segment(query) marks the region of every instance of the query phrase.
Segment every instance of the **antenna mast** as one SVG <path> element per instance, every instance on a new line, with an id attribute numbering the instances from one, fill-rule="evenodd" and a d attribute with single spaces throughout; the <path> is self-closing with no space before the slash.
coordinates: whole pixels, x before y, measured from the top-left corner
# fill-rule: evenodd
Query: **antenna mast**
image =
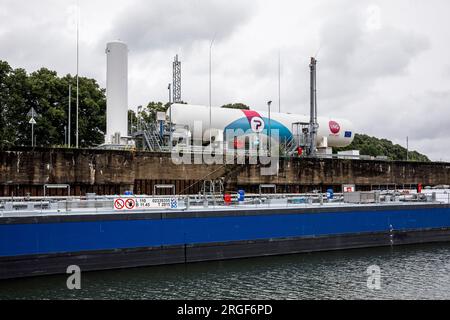
<path id="1" fill-rule="evenodd" d="M 179 61 L 178 56 L 179 55 L 176 55 L 173 64 L 173 103 L 179 103 L 182 101 L 181 96 L 181 61 Z"/>

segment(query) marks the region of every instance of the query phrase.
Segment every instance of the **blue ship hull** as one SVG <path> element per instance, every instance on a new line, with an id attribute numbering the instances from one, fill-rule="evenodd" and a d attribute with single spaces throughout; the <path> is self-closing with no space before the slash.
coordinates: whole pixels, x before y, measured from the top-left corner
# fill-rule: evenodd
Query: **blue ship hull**
<path id="1" fill-rule="evenodd" d="M 450 206 L 434 204 L 418 205 L 353 206 L 309 208 L 251 209 L 204 211 L 170 211 L 155 213 L 48 216 L 0 218 L 0 279 L 50 274 L 65 273 L 68 266 L 75 264 L 85 271 L 181 263 L 319 251 L 443 241 L 450 241 Z"/>

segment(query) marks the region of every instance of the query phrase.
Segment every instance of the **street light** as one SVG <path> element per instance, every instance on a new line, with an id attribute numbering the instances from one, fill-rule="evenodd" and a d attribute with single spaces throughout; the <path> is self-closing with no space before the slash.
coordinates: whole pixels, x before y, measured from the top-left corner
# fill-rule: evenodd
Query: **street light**
<path id="1" fill-rule="evenodd" d="M 210 142 L 211 144 L 212 136 L 212 49 L 215 39 L 215 35 L 214 37 L 210 44 L 209 59 L 209 126 L 210 138 Z"/>
<path id="2" fill-rule="evenodd" d="M 71 103 L 72 91 L 72 87 L 70 83 L 69 85 L 69 103 L 68 120 L 68 146 L 70 149 L 71 145 Z"/>
<path id="3" fill-rule="evenodd" d="M 79 148 L 79 30 L 80 16 L 79 12 L 80 10 L 79 5 L 79 1 L 77 1 L 77 25 L 76 38 L 77 36 L 76 43 L 76 148 Z"/>
<path id="4" fill-rule="evenodd" d="M 268 133 L 269 141 L 268 145 L 269 149 L 269 152 L 271 152 L 271 107 L 272 101 L 268 101 L 268 110 L 269 126 Z"/>
<path id="5" fill-rule="evenodd" d="M 169 98 L 169 133 L 169 144 L 171 148 L 172 146 L 172 108 L 171 110 L 172 102 L 171 87 L 171 83 L 168 84 Z"/>
<path id="6" fill-rule="evenodd" d="M 409 161 L 409 137 L 407 136 L 406 140 L 407 148 L 407 152 L 406 153 L 407 157 L 407 161 Z"/>

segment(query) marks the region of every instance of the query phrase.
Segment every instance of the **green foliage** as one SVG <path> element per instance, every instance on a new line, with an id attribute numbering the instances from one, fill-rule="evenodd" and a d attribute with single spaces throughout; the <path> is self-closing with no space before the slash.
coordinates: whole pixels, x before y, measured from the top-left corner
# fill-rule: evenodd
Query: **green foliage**
<path id="1" fill-rule="evenodd" d="M 250 110 L 250 107 L 242 103 L 235 103 L 233 104 L 228 104 L 221 107 L 222 108 L 236 109 L 243 110 Z"/>
<path id="2" fill-rule="evenodd" d="M 353 150 L 360 150 L 361 155 L 378 156 L 386 156 L 392 160 L 399 160 L 399 161 L 407 159 L 407 149 L 397 144 L 394 145 L 392 142 L 386 139 L 380 139 L 366 135 L 356 134 L 353 143 L 349 146 L 345 148 L 335 149 L 336 152 L 340 151 Z M 426 156 L 421 154 L 416 151 L 409 151 L 409 160 L 413 161 L 426 162 L 430 162 L 430 159 Z"/>
<path id="3" fill-rule="evenodd" d="M 63 145 L 65 134 L 64 127 L 68 125 L 68 93 L 69 84 L 72 85 L 71 137 L 72 145 L 75 145 L 76 117 L 76 78 L 69 75 L 61 78 L 53 71 L 43 68 L 28 75 L 24 69 L 12 69 L 7 62 L 0 61 L 0 147 L 15 146 L 31 146 L 31 129 L 27 113 L 33 107 L 39 115 L 36 119 L 35 132 L 36 146 L 52 146 Z M 101 144 L 104 140 L 104 134 L 106 127 L 106 103 L 105 90 L 100 88 L 96 81 L 92 79 L 79 77 L 79 145 L 84 148 Z"/>
<path id="4" fill-rule="evenodd" d="M 142 108 L 142 106 L 138 107 L 138 113 L 140 117 L 144 122 L 149 123 L 154 123 L 156 120 L 156 116 L 158 112 L 162 112 L 166 113 L 170 105 L 169 103 L 165 104 L 161 102 L 151 102 L 144 108 Z"/>

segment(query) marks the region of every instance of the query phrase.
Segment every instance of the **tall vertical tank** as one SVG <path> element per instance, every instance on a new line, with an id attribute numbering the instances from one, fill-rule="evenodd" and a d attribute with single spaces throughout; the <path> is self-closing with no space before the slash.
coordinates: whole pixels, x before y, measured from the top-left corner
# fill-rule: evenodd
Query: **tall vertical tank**
<path id="1" fill-rule="evenodd" d="M 107 60 L 107 119 L 105 143 L 110 144 L 123 143 L 123 139 L 123 138 L 128 136 L 128 48 L 126 44 L 120 41 L 108 42 L 106 50 Z M 120 136 L 122 139 L 116 139 Z"/>

